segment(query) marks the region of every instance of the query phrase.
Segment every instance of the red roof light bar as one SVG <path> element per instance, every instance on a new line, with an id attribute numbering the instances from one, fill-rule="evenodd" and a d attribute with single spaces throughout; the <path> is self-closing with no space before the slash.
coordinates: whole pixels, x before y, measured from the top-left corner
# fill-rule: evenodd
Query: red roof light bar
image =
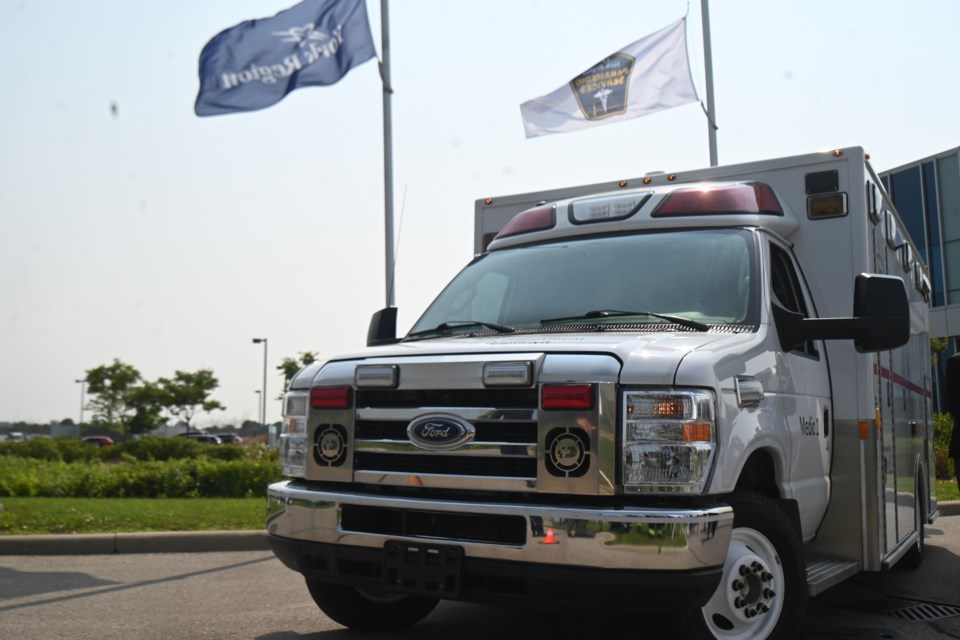
<path id="1" fill-rule="evenodd" d="M 520 212 L 497 234 L 496 238 L 502 238 L 519 234 L 545 230 L 553 228 L 556 223 L 555 207 L 552 205 L 546 205 L 533 208 Z"/>
<path id="2" fill-rule="evenodd" d="M 695 215 L 730 214 L 737 213 L 783 215 L 783 210 L 775 194 L 770 186 L 760 182 L 751 182 L 739 184 L 716 187 L 678 189 L 668 194 L 650 217 L 661 217 Z"/>

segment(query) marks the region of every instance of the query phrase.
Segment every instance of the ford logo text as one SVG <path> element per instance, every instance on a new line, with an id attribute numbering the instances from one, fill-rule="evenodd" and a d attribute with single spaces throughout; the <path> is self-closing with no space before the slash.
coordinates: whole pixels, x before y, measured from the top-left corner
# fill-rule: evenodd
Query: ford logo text
<path id="1" fill-rule="evenodd" d="M 432 414 L 419 417 L 408 424 L 407 433 L 409 440 L 417 447 L 428 450 L 447 450 L 456 448 L 472 440 L 475 434 L 475 429 L 472 424 L 456 416 L 441 414 Z"/>

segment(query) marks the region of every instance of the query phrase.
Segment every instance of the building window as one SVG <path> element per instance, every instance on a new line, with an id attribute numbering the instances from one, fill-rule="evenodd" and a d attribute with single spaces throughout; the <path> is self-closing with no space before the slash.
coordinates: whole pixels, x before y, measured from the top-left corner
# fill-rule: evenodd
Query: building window
<path id="1" fill-rule="evenodd" d="M 938 177 L 940 200 L 940 208 L 943 236 L 944 260 L 946 267 L 946 304 L 960 304 L 960 164 L 957 153 L 937 160 Z"/>
<path id="2" fill-rule="evenodd" d="M 924 201 L 921 186 L 920 166 L 917 165 L 891 175 L 892 197 L 896 208 L 912 241 L 917 245 L 922 255 L 926 256 L 924 221 Z"/>
<path id="3" fill-rule="evenodd" d="M 932 305 L 936 307 L 945 305 L 945 296 L 943 286 L 944 279 L 943 275 L 940 222 L 936 173 L 934 161 L 923 162 L 922 168 L 923 190 L 926 214 L 925 218 L 927 233 L 927 252 L 922 255 L 929 271 Z"/>

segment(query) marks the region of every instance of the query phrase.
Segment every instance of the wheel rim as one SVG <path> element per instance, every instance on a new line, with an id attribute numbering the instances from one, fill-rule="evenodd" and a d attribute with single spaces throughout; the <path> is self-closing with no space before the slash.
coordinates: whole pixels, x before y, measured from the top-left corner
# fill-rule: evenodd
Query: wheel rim
<path id="1" fill-rule="evenodd" d="M 747 528 L 735 528 L 732 533 L 731 540 L 720 583 L 716 591 L 701 611 L 705 621 L 714 637 L 729 640 L 768 637 L 776 626 L 782 612 L 785 593 L 785 580 L 780 559 L 772 542 L 758 531 Z"/>

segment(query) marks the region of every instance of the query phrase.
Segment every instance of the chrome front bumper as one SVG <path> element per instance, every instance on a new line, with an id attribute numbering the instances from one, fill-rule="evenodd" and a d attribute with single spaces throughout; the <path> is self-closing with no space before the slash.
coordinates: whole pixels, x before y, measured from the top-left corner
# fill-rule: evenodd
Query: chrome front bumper
<path id="1" fill-rule="evenodd" d="M 647 508 L 597 509 L 387 497 L 307 488 L 286 481 L 269 485 L 267 529 L 271 536 L 298 542 L 380 549 L 391 540 L 462 546 L 465 558 L 623 570 L 672 571 L 691 571 L 720 568 L 724 563 L 733 525 L 733 509 L 725 504 L 703 508 Z M 516 533 L 501 540 L 465 532 L 458 535 L 456 523 L 487 523 L 494 518 Z M 383 521 L 406 522 L 410 520 L 446 522 L 446 530 L 405 528 L 405 524 L 391 530 L 380 525 Z M 343 517 L 345 512 L 362 511 L 365 518 Z"/>

